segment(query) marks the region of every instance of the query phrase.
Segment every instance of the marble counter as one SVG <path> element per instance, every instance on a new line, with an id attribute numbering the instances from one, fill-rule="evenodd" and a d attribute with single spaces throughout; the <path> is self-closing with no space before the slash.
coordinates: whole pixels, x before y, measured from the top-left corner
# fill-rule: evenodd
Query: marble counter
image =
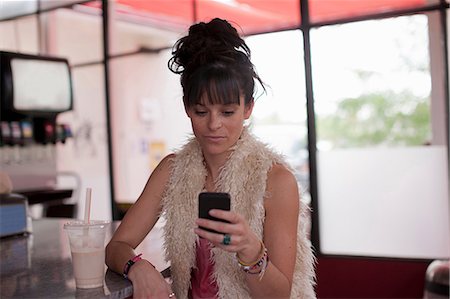
<path id="1" fill-rule="evenodd" d="M 0 298 L 81 298 L 126 298 L 131 296 L 133 291 L 131 283 L 120 275 L 105 268 L 105 278 L 103 287 L 92 289 L 76 289 L 74 280 L 68 239 L 62 225 L 70 219 L 47 219 L 33 220 L 33 233 L 26 236 L 17 236 L 0 239 Z M 168 265 L 164 262 L 161 250 L 162 243 L 161 238 L 161 227 L 157 225 L 135 251 L 141 253 L 148 259 L 160 270 L 165 269 Z M 120 222 L 113 222 L 107 231 L 107 240 L 108 242 Z"/>

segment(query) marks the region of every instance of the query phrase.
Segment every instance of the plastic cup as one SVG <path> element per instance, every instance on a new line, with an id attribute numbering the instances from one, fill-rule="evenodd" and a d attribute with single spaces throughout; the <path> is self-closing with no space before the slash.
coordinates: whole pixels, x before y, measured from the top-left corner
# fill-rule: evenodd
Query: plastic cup
<path id="1" fill-rule="evenodd" d="M 98 221 L 92 220 L 88 223 L 81 221 L 72 221 L 64 224 L 64 228 L 67 232 L 70 244 L 72 259 L 73 270 L 76 283 L 76 287 L 84 289 L 101 287 L 103 285 L 105 270 L 105 239 L 106 229 L 109 225 L 111 221 Z"/>

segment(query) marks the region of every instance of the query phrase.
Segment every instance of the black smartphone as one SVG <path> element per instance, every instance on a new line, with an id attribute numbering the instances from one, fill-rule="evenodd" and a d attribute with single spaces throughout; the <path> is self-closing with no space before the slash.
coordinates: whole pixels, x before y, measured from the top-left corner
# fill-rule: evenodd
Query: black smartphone
<path id="1" fill-rule="evenodd" d="M 210 220 L 226 222 L 226 221 L 217 218 L 209 215 L 209 211 L 212 209 L 230 210 L 230 196 L 228 193 L 216 192 L 201 192 L 198 197 L 199 207 L 199 218 L 209 219 Z M 217 231 L 212 230 L 201 227 L 203 229 L 211 232 L 218 233 Z"/>

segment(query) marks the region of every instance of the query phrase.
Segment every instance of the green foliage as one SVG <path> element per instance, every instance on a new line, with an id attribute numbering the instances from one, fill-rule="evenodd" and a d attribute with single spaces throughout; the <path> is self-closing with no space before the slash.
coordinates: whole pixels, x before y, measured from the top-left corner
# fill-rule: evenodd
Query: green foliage
<path id="1" fill-rule="evenodd" d="M 409 93 L 405 92 L 398 94 L 387 92 L 384 93 L 370 94 L 363 95 L 357 98 L 350 98 L 342 100 L 338 105 L 334 114 L 325 116 L 318 116 L 317 123 L 318 140 L 331 142 L 334 148 L 361 147 L 383 145 L 395 146 L 396 145 L 420 145 L 429 141 L 431 136 L 429 98 L 419 98 Z"/>

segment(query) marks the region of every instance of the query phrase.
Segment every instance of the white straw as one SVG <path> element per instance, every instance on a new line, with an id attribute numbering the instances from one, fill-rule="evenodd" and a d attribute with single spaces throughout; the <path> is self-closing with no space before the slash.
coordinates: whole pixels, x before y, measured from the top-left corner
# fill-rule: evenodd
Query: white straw
<path id="1" fill-rule="evenodd" d="M 92 190 L 91 188 L 87 188 L 86 193 L 85 208 L 84 221 L 85 223 L 89 223 L 90 222 L 90 218 L 91 200 L 91 196 Z"/>

